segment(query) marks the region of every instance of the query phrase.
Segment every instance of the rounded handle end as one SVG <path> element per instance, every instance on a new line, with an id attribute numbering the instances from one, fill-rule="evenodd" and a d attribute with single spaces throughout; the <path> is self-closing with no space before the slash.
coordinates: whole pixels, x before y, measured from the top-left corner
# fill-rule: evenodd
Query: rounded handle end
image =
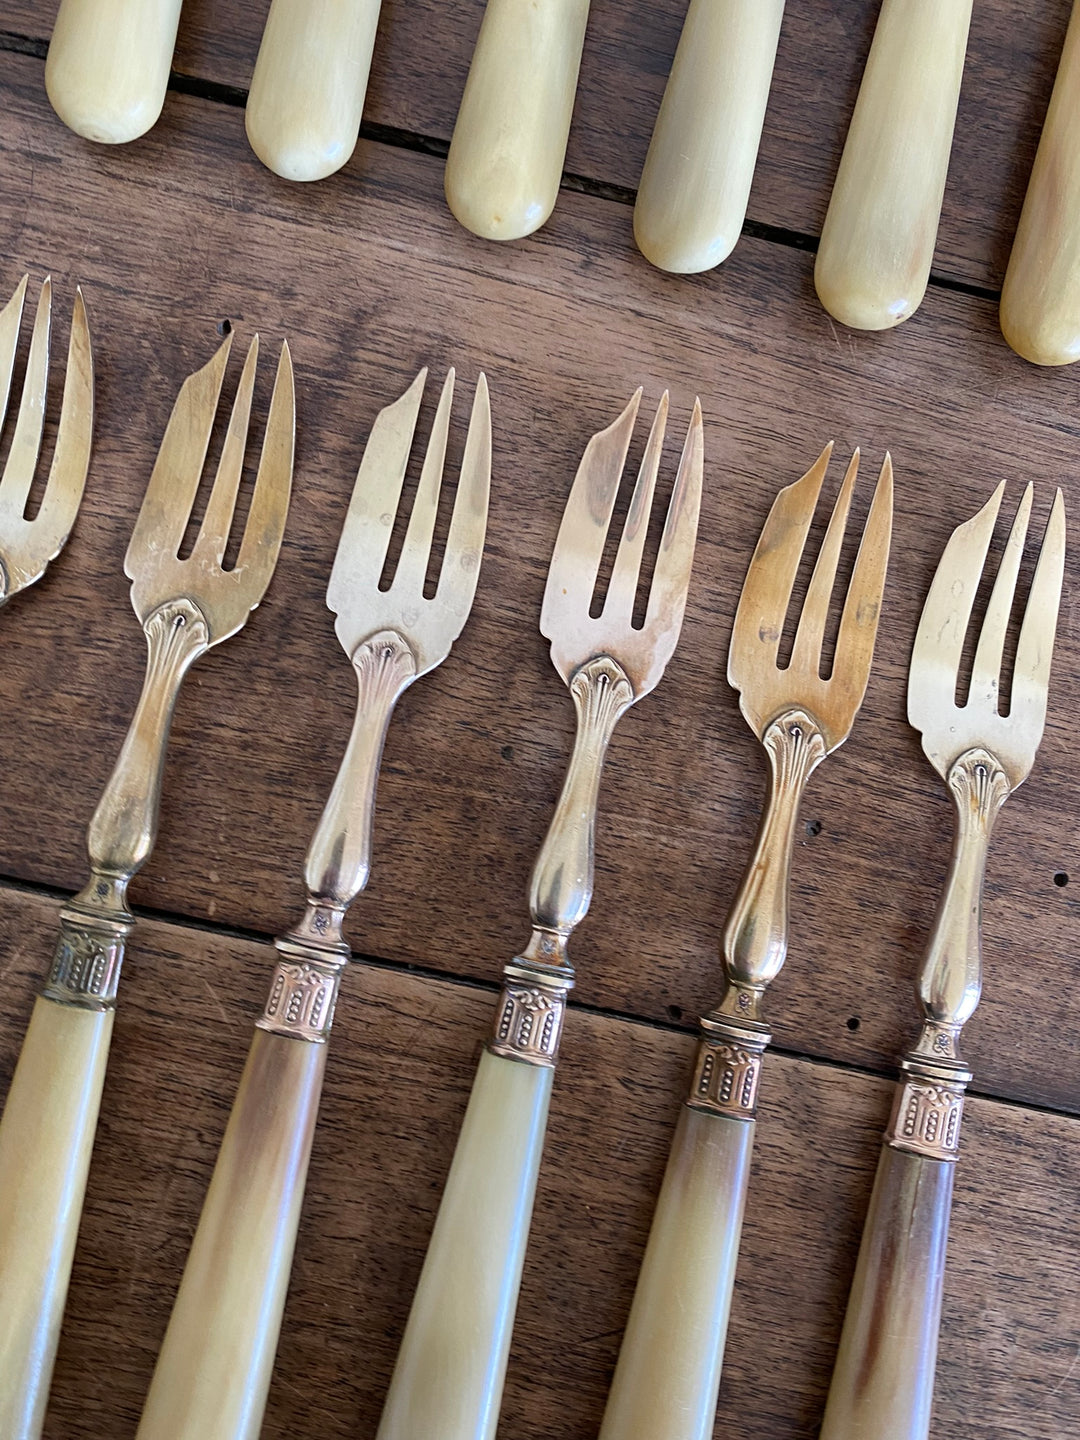
<path id="1" fill-rule="evenodd" d="M 834 273 L 833 268 L 819 250 L 818 262 L 815 268 L 815 288 L 821 304 L 834 319 L 849 328 L 868 331 L 879 331 L 893 328 L 909 318 L 919 307 L 925 294 L 926 282 L 906 287 L 897 287 L 881 284 L 883 277 L 871 274 L 860 276 L 846 266 L 841 273 Z"/>
<path id="2" fill-rule="evenodd" d="M 551 215 L 557 198 L 558 184 L 552 189 L 528 185 L 520 172 L 494 172 L 478 175 L 475 166 L 455 164 L 452 149 L 445 172 L 445 192 L 448 205 L 456 220 L 465 228 L 482 239 L 504 242 L 525 238 L 541 228 Z"/>
<path id="3" fill-rule="evenodd" d="M 697 216 L 682 217 L 663 203 L 656 205 L 640 191 L 634 214 L 634 238 L 640 253 L 656 268 L 675 274 L 694 274 L 706 272 L 723 263 L 733 251 L 741 230 L 740 224 L 720 229 L 703 224 Z"/>
<path id="4" fill-rule="evenodd" d="M 53 109 L 67 127 L 85 139 L 102 144 L 124 144 L 139 138 L 151 129 L 160 116 L 166 91 L 146 87 L 139 83 L 98 86 L 78 77 L 51 69 L 47 61 L 45 75 L 46 91 Z"/>
<path id="5" fill-rule="evenodd" d="M 315 119 L 300 125 L 283 124 L 280 114 L 253 109 L 250 101 L 245 118 L 245 128 L 251 149 L 264 166 L 281 178 L 297 182 L 312 182 L 326 178 L 341 169 L 351 157 L 356 145 L 356 131 L 348 137 L 332 126 L 320 126 Z"/>

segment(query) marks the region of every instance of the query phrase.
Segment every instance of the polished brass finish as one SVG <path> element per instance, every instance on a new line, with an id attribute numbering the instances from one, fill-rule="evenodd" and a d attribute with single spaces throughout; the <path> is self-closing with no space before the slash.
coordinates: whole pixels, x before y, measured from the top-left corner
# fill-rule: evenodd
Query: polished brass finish
<path id="1" fill-rule="evenodd" d="M 490 483 L 491 451 L 490 409 L 486 377 L 479 375 L 445 551 L 434 596 L 423 596 L 441 490 L 455 382 L 452 368 L 443 386 L 401 554 L 388 590 L 379 587 L 402 491 L 427 376 L 424 368 L 402 397 L 379 413 L 364 452 L 329 583 L 326 604 L 336 615 L 336 632 L 358 678 L 358 701 L 348 746 L 305 860 L 307 907 L 299 923 L 276 943 L 281 956 L 259 1028 L 319 1042 L 329 1034 L 339 974 L 351 953 L 340 929 L 347 909 L 368 882 L 377 776 L 387 729 L 397 700 L 406 688 L 445 659 L 470 613 L 478 578 L 486 528 Z M 292 1000 L 294 1020 L 280 999 L 286 988 L 294 998 L 300 974 L 304 991 L 314 999 L 330 986 L 315 1023 L 297 997 Z"/>
<path id="2" fill-rule="evenodd" d="M 33 519 L 26 519 L 25 510 L 39 460 L 45 417 L 49 362 L 51 311 L 51 279 L 42 282 L 14 433 L 0 483 L 0 605 L 40 578 L 65 544 L 81 503 L 89 464 L 93 417 L 93 366 L 88 326 L 81 290 L 76 291 L 60 415 L 53 457 L 42 501 Z M 28 281 L 25 275 L 0 314 L 0 425 L 6 417 Z"/>
<path id="3" fill-rule="evenodd" d="M 506 967 L 504 983 L 496 1010 L 494 1033 L 487 1046 L 492 1052 L 503 1057 L 537 1065 L 555 1066 L 565 1013 L 568 985 L 546 980 L 542 983 L 535 970 L 517 969 L 511 965 Z"/>
<path id="4" fill-rule="evenodd" d="M 541 613 L 540 631 L 551 643 L 551 659 L 570 691 L 578 718 L 575 745 L 555 812 L 532 872 L 528 899 L 533 931 L 527 947 L 507 968 L 508 976 L 524 971 L 535 984 L 565 991 L 573 984 L 573 970 L 567 955 L 568 936 L 587 912 L 592 896 L 596 807 L 603 762 L 614 727 L 626 710 L 656 687 L 677 643 L 682 624 L 696 538 L 703 468 L 703 430 L 700 403 L 695 403 L 667 513 L 642 627 L 636 630 L 631 623 L 666 426 L 669 399 L 664 393 L 653 421 L 601 613 L 589 615 L 600 565 L 640 402 L 640 389 L 614 424 L 593 437 L 586 448 L 565 509 L 550 566 Z M 522 1054 L 517 1056 L 547 1065 L 554 1057 Z M 500 1005 L 492 1048 L 499 1052 Z"/>
<path id="5" fill-rule="evenodd" d="M 963 648 L 1003 492 L 1002 484 L 978 513 L 954 532 L 939 563 L 920 620 L 909 673 L 908 717 L 922 735 L 923 749 L 955 798 L 957 826 L 949 874 L 917 983 L 925 1017 L 917 1041 L 903 1061 L 866 1222 L 821 1432 L 822 1440 L 928 1440 L 954 1168 L 958 1153 L 965 1088 L 971 1077 L 959 1049 L 960 1030 L 978 1005 L 981 987 L 981 889 L 992 825 L 1005 798 L 1027 777 L 1042 737 L 1064 565 L 1065 519 L 1060 490 L 1052 507 L 1019 634 L 1007 714 L 1000 709 L 1002 660 L 1029 520 L 1034 487 L 1027 486 L 1009 535 L 981 627 L 966 700 L 958 705 L 956 697 Z"/>
<path id="6" fill-rule="evenodd" d="M 776 661 L 797 573 L 832 451 L 830 444 L 804 477 L 778 494 L 755 549 L 740 598 L 729 651 L 728 680 L 740 693 L 741 711 L 761 741 L 770 761 L 770 793 L 753 854 L 725 926 L 723 946 L 727 986 L 719 1005 L 703 1022 L 704 1039 L 689 1103 L 701 1105 L 700 1071 L 719 1034 L 738 1049 L 760 1054 L 770 1038 L 760 1009 L 765 990 L 782 968 L 787 952 L 787 898 L 798 808 L 806 782 L 818 764 L 847 738 L 868 684 L 888 561 L 892 511 L 892 465 L 887 454 L 880 474 L 844 604 L 831 671 L 827 679 L 820 676 L 822 644 L 858 466 L 858 451 L 850 462 L 824 537 L 797 625 L 790 663 L 781 669 Z M 751 1118 L 754 1107 L 738 1106 L 732 1112 Z"/>
<path id="7" fill-rule="evenodd" d="M 258 355 L 258 338 L 253 339 L 244 365 L 207 511 L 189 557 L 178 556 L 200 481 L 231 345 L 231 336 L 208 364 L 185 381 L 172 412 L 126 554 L 125 570 L 132 583 L 132 603 L 146 636 L 148 655 L 143 689 L 117 761 L 88 829 L 91 878 L 62 914 L 64 927 L 47 995 L 63 1003 L 114 1003 L 125 938 L 134 923 L 126 904 L 127 886 L 148 857 L 155 839 L 164 760 L 173 711 L 182 679 L 195 659 L 239 630 L 262 598 L 273 573 L 283 533 L 291 487 L 294 427 L 293 377 L 288 345 L 283 345 L 251 504 L 235 567 L 225 571 L 223 561 L 240 482 Z M 92 985 L 94 971 L 72 971 L 61 985 L 56 977 L 70 945 L 102 943 L 103 935 L 114 949 L 109 994 L 99 995 Z"/>
<path id="8" fill-rule="evenodd" d="M 979 636 L 966 702 L 958 706 L 955 697 L 963 645 L 1004 490 L 1003 483 L 977 515 L 954 531 L 942 557 L 923 610 L 909 672 L 908 718 L 921 733 L 924 751 L 949 788 L 957 808 L 957 831 L 947 883 L 917 982 L 925 1017 L 917 1042 L 902 1062 L 905 1084 L 920 1082 L 962 1092 L 971 1077 L 959 1050 L 959 1033 L 978 1005 L 981 989 L 981 892 L 992 826 L 1003 802 L 1029 774 L 1044 729 L 1050 668 L 1064 567 L 1065 527 L 1063 499 L 1059 490 L 1052 509 L 1019 636 L 1008 713 L 1000 710 L 1000 679 L 1004 647 L 1030 516 L 1034 486 L 1027 485 L 1003 554 Z M 927 1152 L 902 1123 L 910 1108 L 898 1107 L 886 1137 L 891 1145 Z M 955 1134 L 944 1157 L 956 1158 Z"/>

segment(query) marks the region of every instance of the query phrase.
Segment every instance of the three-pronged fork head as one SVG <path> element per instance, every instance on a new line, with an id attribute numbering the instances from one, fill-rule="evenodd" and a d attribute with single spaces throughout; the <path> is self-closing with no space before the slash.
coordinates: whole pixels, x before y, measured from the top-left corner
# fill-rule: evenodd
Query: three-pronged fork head
<path id="1" fill-rule="evenodd" d="M 295 423 L 293 375 L 289 345 L 283 341 L 256 479 L 235 567 L 223 569 L 242 473 L 259 349 L 257 334 L 249 345 L 212 490 L 192 552 L 183 560 L 178 557 L 201 479 L 232 342 L 230 335 L 207 365 L 187 378 L 175 403 L 125 557 L 125 571 L 132 580 L 132 603 L 142 623 L 164 602 L 182 596 L 196 604 L 206 622 L 208 648 L 235 634 L 262 599 L 275 567 L 285 525 L 291 489 Z"/>
<path id="2" fill-rule="evenodd" d="M 543 600 L 540 630 L 551 642 L 552 661 L 568 685 L 576 669 L 593 656 L 608 655 L 616 659 L 630 681 L 636 701 L 656 687 L 677 644 L 683 618 L 696 539 L 703 471 L 703 429 L 700 402 L 696 401 L 671 496 L 642 628 L 633 628 L 632 617 L 669 408 L 667 392 L 662 396 L 648 439 L 601 615 L 594 618 L 589 614 L 609 527 L 642 394 L 639 388 L 615 423 L 591 438 L 578 469 L 556 541 Z"/>
<path id="3" fill-rule="evenodd" d="M 66 543 L 82 498 L 89 463 L 93 414 L 93 378 L 90 339 L 81 291 L 76 291 L 59 425 L 48 481 L 36 516 L 28 520 L 25 513 L 39 458 L 45 415 L 48 377 L 51 312 L 51 280 L 46 278 L 41 287 L 14 434 L 0 483 L 0 604 L 38 579 Z M 25 275 L 0 315 L 0 424 L 7 412 L 28 279 Z"/>
<path id="4" fill-rule="evenodd" d="M 780 712 L 794 707 L 807 712 L 818 722 L 828 754 L 847 737 L 865 693 L 871 666 L 889 554 L 892 513 L 892 458 L 885 456 L 844 604 L 831 672 L 826 680 L 820 674 L 823 639 L 859 461 L 857 449 L 849 465 L 822 544 L 799 619 L 791 659 L 782 670 L 776 663 L 794 584 L 833 447 L 831 442 L 805 476 L 779 493 L 762 530 L 744 584 L 734 624 L 728 662 L 728 682 L 740 692 L 741 710 L 759 738 Z"/>
<path id="5" fill-rule="evenodd" d="M 909 673 L 908 720 L 922 734 L 924 752 L 945 779 L 957 758 L 976 747 L 990 752 L 999 760 L 1012 790 L 1027 777 L 1041 739 L 1046 715 L 1050 669 L 1064 569 L 1065 533 L 1064 501 L 1059 489 L 1048 521 L 1018 640 L 1008 714 L 1000 714 L 1000 677 L 1005 643 L 1032 505 L 1033 485 L 1026 486 L 1008 539 L 979 636 L 968 695 L 962 707 L 955 700 L 962 650 L 1004 490 L 1003 481 L 980 512 L 953 532 L 940 561 L 922 613 Z"/>

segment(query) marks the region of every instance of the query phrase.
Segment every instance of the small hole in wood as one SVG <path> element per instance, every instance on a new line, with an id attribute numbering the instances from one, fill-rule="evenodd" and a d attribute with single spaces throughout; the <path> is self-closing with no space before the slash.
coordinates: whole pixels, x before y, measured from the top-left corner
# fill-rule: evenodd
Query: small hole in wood
<path id="1" fill-rule="evenodd" d="M 683 1008 L 677 1005 L 669 1005 L 667 1008 L 667 1013 L 672 1020 L 678 1022 L 683 1018 Z"/>
<path id="2" fill-rule="evenodd" d="M 858 1031 L 861 1025 L 861 1021 L 859 1017 L 852 1016 L 847 1020 L 846 1024 L 849 1031 L 854 1032 Z"/>
<path id="3" fill-rule="evenodd" d="M 822 832 L 823 824 L 820 820 L 813 820 L 806 823 L 806 832 L 809 836 L 814 837 L 818 836 Z"/>
<path id="4" fill-rule="evenodd" d="M 500 752 L 503 759 L 507 761 L 512 761 L 514 757 L 514 748 L 510 745 L 506 745 L 502 747 Z"/>
<path id="5" fill-rule="evenodd" d="M 227 318 L 222 318 L 217 325 L 217 333 L 224 338 L 232 333 L 232 328 L 231 321 Z"/>
<path id="6" fill-rule="evenodd" d="M 1069 881 L 1069 874 L 1063 871 L 1060 871 L 1054 874 L 1053 882 L 1057 887 L 1062 888 L 1068 885 Z"/>

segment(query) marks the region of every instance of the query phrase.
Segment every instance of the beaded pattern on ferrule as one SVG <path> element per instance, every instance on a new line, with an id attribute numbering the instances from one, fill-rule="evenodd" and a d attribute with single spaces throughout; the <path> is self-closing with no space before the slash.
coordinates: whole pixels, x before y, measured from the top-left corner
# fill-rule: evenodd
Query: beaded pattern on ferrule
<path id="1" fill-rule="evenodd" d="M 306 963 L 279 960 L 276 966 L 268 1000 L 263 1014 L 256 1023 L 258 1027 L 271 1032 L 312 1042 L 324 1042 L 331 1030 L 339 980 L 338 972 Z"/>
<path id="2" fill-rule="evenodd" d="M 706 1038 L 700 1042 L 688 1104 L 695 1108 L 743 1118 L 752 1118 L 755 1112 L 762 1057 L 761 1053 L 726 1041 L 716 1041 Z"/>
<path id="3" fill-rule="evenodd" d="M 958 1145 L 963 1106 L 963 1092 L 960 1087 L 908 1078 L 898 1088 L 885 1140 L 892 1146 L 937 1160 L 956 1161 L 959 1153 Z"/>
<path id="4" fill-rule="evenodd" d="M 556 1061 L 566 1002 L 565 992 L 554 988 L 515 981 L 507 981 L 500 996 L 496 1011 L 494 1033 L 487 1047 L 494 1053 L 504 1057 L 539 1065 L 553 1066 Z"/>
<path id="5" fill-rule="evenodd" d="M 63 919 L 48 981 L 42 994 L 50 1000 L 92 1009 L 111 1009 L 115 1007 L 120 972 L 124 951 L 123 936 L 108 936 L 73 927 Z"/>

